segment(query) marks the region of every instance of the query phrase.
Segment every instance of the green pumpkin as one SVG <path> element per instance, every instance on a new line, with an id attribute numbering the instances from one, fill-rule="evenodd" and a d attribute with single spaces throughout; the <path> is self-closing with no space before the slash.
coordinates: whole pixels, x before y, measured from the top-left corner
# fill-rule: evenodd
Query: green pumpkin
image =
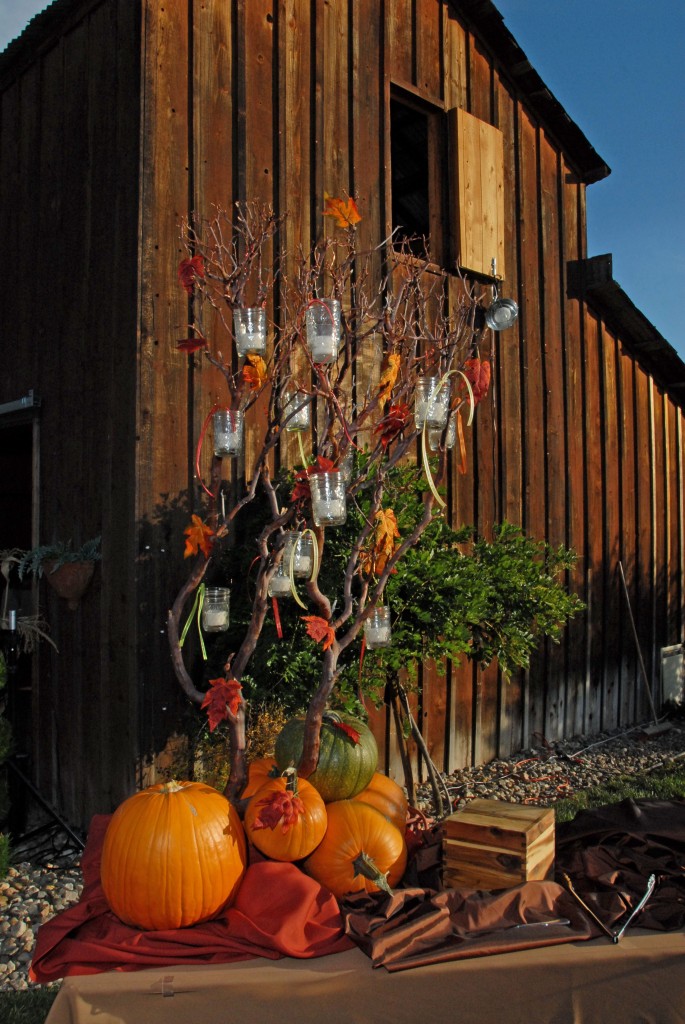
<path id="1" fill-rule="evenodd" d="M 316 769 L 306 780 L 318 790 L 325 803 L 351 798 L 367 787 L 376 770 L 378 759 L 378 748 L 371 730 L 362 722 L 348 715 L 329 712 L 324 714 L 320 737 L 320 750 Z M 275 748 L 275 759 L 281 771 L 290 766 L 297 767 L 302 754 L 305 719 L 299 716 L 288 721 L 276 739 Z M 360 735 L 356 743 L 339 724 L 348 725 Z"/>

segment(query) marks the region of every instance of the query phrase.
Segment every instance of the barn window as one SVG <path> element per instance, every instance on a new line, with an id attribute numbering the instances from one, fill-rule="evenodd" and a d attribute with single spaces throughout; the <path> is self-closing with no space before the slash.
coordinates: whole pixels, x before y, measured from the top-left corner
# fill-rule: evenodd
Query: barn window
<path id="1" fill-rule="evenodd" d="M 445 149 L 444 114 L 441 108 L 423 102 L 412 95 L 398 90 L 390 97 L 390 175 L 392 228 L 399 228 L 394 242 L 404 241 L 414 255 L 424 258 L 430 253 L 432 261 L 442 264 L 444 260 L 443 223 L 445 185 L 444 181 Z"/>
<path id="2" fill-rule="evenodd" d="M 503 135 L 500 130 L 461 109 L 448 110 L 451 215 L 450 220 L 450 244 L 452 265 L 481 275 L 490 276 L 492 272 L 492 261 L 496 259 L 496 270 L 499 277 L 506 277 L 504 253 L 504 156 Z"/>

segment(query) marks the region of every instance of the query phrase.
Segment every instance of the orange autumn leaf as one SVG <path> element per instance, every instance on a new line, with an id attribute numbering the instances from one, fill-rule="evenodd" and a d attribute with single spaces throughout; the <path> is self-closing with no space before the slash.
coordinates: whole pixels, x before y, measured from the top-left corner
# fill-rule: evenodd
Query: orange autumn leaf
<path id="1" fill-rule="evenodd" d="M 206 558 L 209 558 L 212 548 L 212 544 L 215 534 L 213 530 L 203 522 L 199 516 L 193 514 L 191 524 L 185 529 L 184 533 L 186 537 L 184 555 L 185 558 L 195 555 L 201 550 Z"/>
<path id="2" fill-rule="evenodd" d="M 220 722 L 238 714 L 242 697 L 242 686 L 237 680 L 220 677 L 209 681 L 210 688 L 205 695 L 201 708 L 207 710 L 208 719 L 210 731 L 213 731 Z"/>
<path id="3" fill-rule="evenodd" d="M 392 556 L 397 547 L 396 541 L 400 539 L 400 534 L 395 514 L 392 509 L 380 509 L 376 514 L 371 546 L 360 554 L 360 567 L 363 573 L 367 575 L 372 574 L 378 576 L 384 572 L 388 561 Z"/>
<path id="4" fill-rule="evenodd" d="M 338 198 L 331 197 L 328 193 L 324 192 L 325 207 L 323 211 L 323 216 L 331 216 L 335 218 L 337 226 L 343 228 L 351 228 L 362 220 L 354 199 L 350 197 L 346 200 Z"/>
<path id="5" fill-rule="evenodd" d="M 316 642 L 323 642 L 323 649 L 324 651 L 331 647 L 335 640 L 335 632 L 328 621 L 319 616 L 302 616 L 302 620 L 307 624 L 307 635 Z"/>
<path id="6" fill-rule="evenodd" d="M 242 375 L 243 380 L 247 385 L 251 391 L 259 391 L 267 380 L 267 371 L 266 364 L 260 355 L 252 354 L 248 354 L 246 363 L 243 368 Z"/>
<path id="7" fill-rule="evenodd" d="M 203 278 L 205 275 L 203 258 L 200 254 L 186 258 L 180 262 L 177 273 L 179 282 L 189 296 L 192 296 L 196 278 Z"/>
<path id="8" fill-rule="evenodd" d="M 381 374 L 379 382 L 379 399 L 382 404 L 387 402 L 397 379 L 401 363 L 401 356 L 397 353 L 389 353 L 386 358 Z"/>

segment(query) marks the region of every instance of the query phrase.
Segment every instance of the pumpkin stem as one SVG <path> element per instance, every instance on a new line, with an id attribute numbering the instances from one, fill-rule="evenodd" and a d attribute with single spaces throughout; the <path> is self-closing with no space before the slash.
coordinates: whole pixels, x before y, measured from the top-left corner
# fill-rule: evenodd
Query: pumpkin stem
<path id="1" fill-rule="evenodd" d="M 286 791 L 290 793 L 295 797 L 299 797 L 298 784 L 298 776 L 297 771 L 293 766 L 286 768 L 281 775 L 286 778 Z"/>
<path id="2" fill-rule="evenodd" d="M 376 866 L 373 860 L 362 850 L 353 861 L 354 874 L 363 876 L 376 884 L 378 888 L 384 891 L 389 895 L 393 895 L 393 890 L 389 885 L 387 879 L 387 875 L 381 872 Z"/>

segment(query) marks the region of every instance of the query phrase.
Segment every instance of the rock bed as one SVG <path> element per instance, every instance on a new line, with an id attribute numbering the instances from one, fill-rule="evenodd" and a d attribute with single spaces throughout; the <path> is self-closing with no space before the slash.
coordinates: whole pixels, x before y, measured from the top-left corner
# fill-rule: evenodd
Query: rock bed
<path id="1" fill-rule="evenodd" d="M 544 743 L 504 760 L 497 760 L 480 767 L 457 771 L 443 778 L 453 807 L 457 809 L 475 797 L 545 805 L 597 784 L 605 784 L 620 775 L 643 774 L 685 756 L 685 724 L 676 721 L 667 732 L 651 736 L 639 729 L 605 734 L 588 739 L 582 737 L 549 745 Z M 27 976 L 37 931 L 41 924 L 79 899 L 82 886 L 77 854 L 61 856 L 56 863 L 20 862 L 10 869 L 8 877 L 0 882 L 0 991 L 23 990 L 34 986 Z M 430 789 L 423 785 L 418 792 L 418 807 L 430 816 L 432 812 Z"/>

